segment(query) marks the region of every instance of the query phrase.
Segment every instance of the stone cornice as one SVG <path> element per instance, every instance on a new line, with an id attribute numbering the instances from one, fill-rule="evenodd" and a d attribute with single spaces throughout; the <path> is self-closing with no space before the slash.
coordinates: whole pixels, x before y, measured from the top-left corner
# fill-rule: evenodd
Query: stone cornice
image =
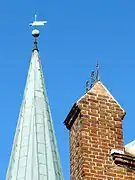
<path id="1" fill-rule="evenodd" d="M 135 170 L 135 157 L 134 157 L 130 155 L 117 153 L 118 152 L 115 152 L 111 154 L 114 162 L 116 165 L 128 168 Z"/>

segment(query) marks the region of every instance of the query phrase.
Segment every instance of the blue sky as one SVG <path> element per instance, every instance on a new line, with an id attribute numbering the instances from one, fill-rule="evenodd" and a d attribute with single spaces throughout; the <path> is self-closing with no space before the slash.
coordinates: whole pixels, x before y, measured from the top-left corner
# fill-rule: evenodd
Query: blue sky
<path id="1" fill-rule="evenodd" d="M 1 143 L 0 154 L 0 180 L 5 179 L 6 170 L 8 163 L 20 107 L 22 100 L 25 83 L 31 55 L 31 51 L 33 44 L 31 33 L 28 23 L 32 21 L 36 11 L 39 19 L 48 21 L 47 26 L 41 29 L 41 34 L 39 42 L 40 55 L 44 73 L 53 120 L 60 153 L 61 161 L 65 180 L 69 180 L 69 151 L 68 130 L 64 127 L 63 122 L 73 104 L 85 91 L 85 81 L 90 78 L 90 73 L 95 67 L 97 60 L 100 62 L 100 75 L 102 81 L 125 110 L 127 114 L 123 122 L 124 134 L 124 142 L 125 144 L 135 139 L 134 123 L 135 119 L 135 71 L 135 0 L 118 0 L 109 1 L 107 0 L 74 0 L 62 1 L 64 0 L 55 1 L 51 0 L 47 1 L 39 0 L 41 1 L 30 0 L 16 1 L 18 0 L 10 1 L 6 0 L 1 2 L 0 11 L 1 34 L 0 39 L 0 89 L 0 139 Z"/>

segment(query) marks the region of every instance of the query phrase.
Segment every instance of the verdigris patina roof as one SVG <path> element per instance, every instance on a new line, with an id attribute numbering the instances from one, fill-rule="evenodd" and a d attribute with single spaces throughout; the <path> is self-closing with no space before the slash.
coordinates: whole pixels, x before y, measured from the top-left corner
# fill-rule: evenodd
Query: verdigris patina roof
<path id="1" fill-rule="evenodd" d="M 54 132 L 52 120 L 49 105 L 45 87 L 44 82 L 43 74 L 39 58 L 39 53 L 37 47 L 37 41 L 35 42 L 36 48 L 33 49 L 33 51 L 29 69 L 28 74 L 24 95 L 23 101 L 21 107 L 13 145 L 11 156 L 7 173 L 6 180 L 63 180 L 63 177 L 60 164 L 59 156 L 57 148 L 56 139 Z"/>

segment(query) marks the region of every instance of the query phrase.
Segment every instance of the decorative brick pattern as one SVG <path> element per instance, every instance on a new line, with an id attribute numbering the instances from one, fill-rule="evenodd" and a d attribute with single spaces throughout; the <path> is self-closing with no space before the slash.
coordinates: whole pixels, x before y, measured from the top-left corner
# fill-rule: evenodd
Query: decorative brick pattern
<path id="1" fill-rule="evenodd" d="M 125 167 L 121 167 L 115 164 L 112 157 L 110 153 L 112 149 L 124 150 L 123 139 L 122 122 L 125 112 L 100 81 L 98 81 L 91 90 L 77 102 L 76 105 L 79 110 L 73 123 L 72 121 L 72 117 L 68 117 L 65 122 L 68 129 L 70 129 L 69 133 L 70 139 L 70 179 L 73 180 L 106 180 L 104 179 L 111 180 L 135 180 L 135 170 Z M 70 114 L 74 115 L 74 110 L 71 110 Z"/>

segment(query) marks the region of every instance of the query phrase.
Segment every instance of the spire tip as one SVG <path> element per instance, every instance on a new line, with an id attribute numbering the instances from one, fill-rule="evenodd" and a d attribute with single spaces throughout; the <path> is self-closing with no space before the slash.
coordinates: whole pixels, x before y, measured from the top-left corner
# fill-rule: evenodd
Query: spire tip
<path id="1" fill-rule="evenodd" d="M 34 41 L 34 46 L 33 51 L 36 50 L 38 51 L 37 41 L 37 37 L 38 38 L 40 34 L 39 30 L 35 29 L 32 31 L 32 36 L 33 36 L 35 40 Z"/>

